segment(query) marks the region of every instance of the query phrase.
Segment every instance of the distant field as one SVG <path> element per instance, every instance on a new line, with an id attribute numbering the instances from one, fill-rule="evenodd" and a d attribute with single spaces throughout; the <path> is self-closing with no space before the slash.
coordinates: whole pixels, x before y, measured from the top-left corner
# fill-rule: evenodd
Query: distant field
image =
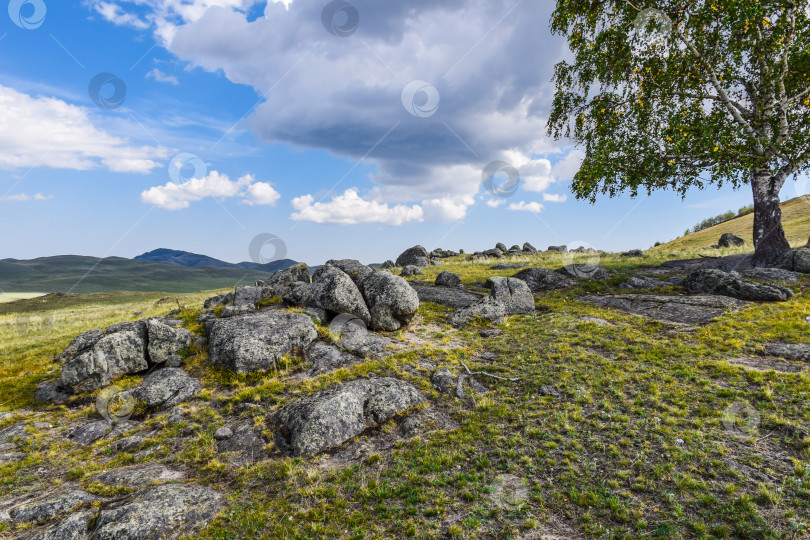
<path id="1" fill-rule="evenodd" d="M 35 298 L 43 295 L 46 293 L 36 292 L 16 292 L 12 293 L 0 293 L 0 303 L 11 302 L 18 300 L 21 300 Z"/>
<path id="2" fill-rule="evenodd" d="M 744 239 L 747 245 L 743 248 L 734 251 L 742 252 L 753 251 L 753 214 L 749 214 L 671 241 L 655 248 L 651 248 L 650 252 L 670 253 L 693 250 L 708 249 L 717 243 L 721 235 L 725 233 L 732 233 Z M 798 247 L 806 244 L 810 235 L 810 197 L 802 196 L 782 203 L 783 225 L 788 240 L 793 247 Z"/>

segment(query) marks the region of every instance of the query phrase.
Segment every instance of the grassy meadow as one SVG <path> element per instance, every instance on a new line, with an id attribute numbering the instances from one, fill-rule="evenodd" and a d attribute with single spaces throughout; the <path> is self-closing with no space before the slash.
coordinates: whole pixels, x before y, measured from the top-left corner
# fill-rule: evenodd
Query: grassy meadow
<path id="1" fill-rule="evenodd" d="M 195 539 L 292 538 L 807 538 L 810 516 L 810 371 L 786 372 L 740 366 L 741 358 L 755 365 L 764 343 L 776 341 L 809 342 L 807 280 L 793 288 L 797 296 L 785 303 L 749 305 L 706 326 L 684 329 L 575 301 L 582 294 L 617 292 L 621 281 L 665 260 L 662 252 L 640 259 L 603 255 L 598 262 L 615 273 L 610 280 L 536 295 L 537 314 L 509 317 L 499 337 L 482 339 L 477 325 L 459 332 L 445 323 L 448 308 L 424 302 L 410 329 L 391 334 L 405 346 L 398 354 L 313 378 L 302 377 L 307 362 L 293 354 L 276 372 L 241 377 L 208 366 L 205 350 L 196 351 L 186 368 L 203 382 L 204 391 L 189 405 L 188 423 L 168 426 L 165 414 L 141 419 L 153 433 L 140 449 L 114 454 L 104 441 L 85 449 L 52 435 L 95 414 L 91 398 L 73 408 L 37 406 L 30 397 L 37 381 L 58 374 L 53 359 L 79 331 L 176 310 L 177 302 L 156 305 L 160 293 L 113 293 L 3 304 L 0 313 L 0 410 L 33 409 L 27 422 L 50 422 L 54 429 L 34 434 L 23 462 L 0 465 L 0 498 L 30 493 L 68 480 L 89 490 L 110 495 L 88 479 L 96 472 L 134 463 L 157 461 L 185 471 L 195 482 L 216 487 L 227 495 L 228 508 Z M 457 429 L 428 433 L 409 441 L 397 439 L 393 423 L 360 437 L 348 458 L 343 452 L 310 459 L 286 458 L 268 443 L 269 459 L 243 467 L 231 466 L 216 453 L 215 430 L 238 421 L 252 421 L 272 440 L 271 414 L 286 403 L 331 385 L 372 373 L 410 381 L 451 418 Z M 437 392 L 430 383 L 431 370 L 444 366 L 461 373 L 462 364 L 519 382 L 477 378 L 487 391 L 468 393 L 465 399 Z M 430 281 L 444 268 L 459 274 L 468 288 L 478 291 L 485 277 L 516 273 L 489 269 L 495 262 L 448 260 L 414 279 Z M 727 410 L 740 405 L 753 407 L 759 420 L 741 430 L 723 420 Z M 199 332 L 194 310 L 211 293 L 177 296 L 189 328 Z M 513 257 L 509 261 L 556 268 L 565 262 L 560 254 Z M 0 521 L 0 537 L 21 533 Z M 502 496 L 504 481 L 515 489 L 512 498 Z M 139 377 L 128 377 L 121 385 L 137 385 Z M 152 448 L 152 454 L 136 457 L 135 451 Z M 327 328 L 319 327 L 322 338 L 329 340 Z"/>

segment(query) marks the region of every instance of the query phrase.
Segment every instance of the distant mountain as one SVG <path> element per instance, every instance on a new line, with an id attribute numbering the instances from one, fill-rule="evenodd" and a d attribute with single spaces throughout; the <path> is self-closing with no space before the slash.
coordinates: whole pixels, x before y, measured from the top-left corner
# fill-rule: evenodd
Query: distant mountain
<path id="1" fill-rule="evenodd" d="M 207 256 L 184 251 L 161 248 L 134 257 L 134 260 L 142 261 L 167 263 L 185 267 L 198 268 L 206 267 L 227 268 L 237 268 L 262 271 L 273 273 L 294 266 L 297 262 L 290 259 L 284 259 L 264 264 L 252 262 L 230 263 Z"/>
<path id="2" fill-rule="evenodd" d="M 0 292 L 51 292 L 94 293 L 120 290 L 125 291 L 183 293 L 231 287 L 240 284 L 252 284 L 257 280 L 269 279 L 271 272 L 247 268 L 206 266 L 192 267 L 177 264 L 112 257 L 102 259 L 82 256 L 66 255 L 28 260 L 0 259 Z"/>

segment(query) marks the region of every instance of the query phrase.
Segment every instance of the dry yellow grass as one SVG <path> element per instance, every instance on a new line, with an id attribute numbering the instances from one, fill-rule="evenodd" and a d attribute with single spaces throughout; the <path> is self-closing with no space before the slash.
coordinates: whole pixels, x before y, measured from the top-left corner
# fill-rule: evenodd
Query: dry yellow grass
<path id="1" fill-rule="evenodd" d="M 747 246 L 740 251 L 753 251 L 753 214 L 749 214 L 694 233 L 650 249 L 650 252 L 662 252 L 671 253 L 681 251 L 690 251 L 704 249 L 708 249 L 717 242 L 723 233 L 732 233 L 746 240 Z M 793 247 L 798 247 L 806 244 L 810 235 L 810 196 L 802 196 L 782 203 L 783 224 L 788 240 Z"/>

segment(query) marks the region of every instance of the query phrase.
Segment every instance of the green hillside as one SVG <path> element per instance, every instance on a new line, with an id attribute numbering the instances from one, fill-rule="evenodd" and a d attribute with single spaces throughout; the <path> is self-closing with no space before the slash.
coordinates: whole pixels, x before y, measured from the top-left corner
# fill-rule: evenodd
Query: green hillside
<path id="1" fill-rule="evenodd" d="M 670 253 L 680 251 L 691 251 L 710 248 L 717 243 L 721 235 L 725 233 L 732 233 L 744 239 L 747 244 L 745 248 L 735 249 L 735 251 L 753 251 L 753 214 L 749 214 L 685 236 L 648 250 L 653 253 L 658 252 Z M 783 224 L 788 240 L 793 247 L 803 246 L 807 243 L 810 236 L 810 197 L 803 196 L 782 203 Z"/>
<path id="2" fill-rule="evenodd" d="M 85 294 L 120 290 L 148 292 L 186 293 L 231 287 L 237 284 L 249 284 L 258 279 L 266 279 L 270 274 L 265 272 L 232 268 L 217 268 L 213 267 L 191 268 L 171 264 L 140 261 L 116 257 L 100 259 L 92 257 L 67 255 L 21 261 L 12 259 L 0 260 L 0 293 L 29 292 L 65 292 Z"/>

